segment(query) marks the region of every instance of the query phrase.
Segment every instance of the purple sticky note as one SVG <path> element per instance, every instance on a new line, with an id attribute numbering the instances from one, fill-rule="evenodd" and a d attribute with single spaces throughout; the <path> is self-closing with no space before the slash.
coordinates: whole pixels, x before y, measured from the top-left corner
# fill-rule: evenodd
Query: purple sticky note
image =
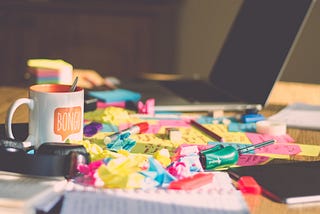
<path id="1" fill-rule="evenodd" d="M 270 157 L 254 155 L 252 154 L 244 154 L 239 156 L 239 161 L 238 159 L 237 165 L 242 166 L 252 166 L 262 164 L 270 160 L 271 159 Z"/>

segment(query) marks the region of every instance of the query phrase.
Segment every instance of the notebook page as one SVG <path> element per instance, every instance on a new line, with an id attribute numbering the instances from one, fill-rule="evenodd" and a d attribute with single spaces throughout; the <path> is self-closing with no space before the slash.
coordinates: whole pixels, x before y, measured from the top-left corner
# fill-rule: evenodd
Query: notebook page
<path id="1" fill-rule="evenodd" d="M 111 214 L 115 213 L 119 214 L 130 213 L 174 214 L 189 214 L 194 213 L 203 214 L 216 212 L 223 213 L 249 213 L 247 206 L 241 193 L 232 186 L 231 181 L 227 174 L 221 172 L 215 173 L 212 185 L 209 187 L 192 191 L 158 190 L 103 190 L 99 190 L 88 188 L 75 187 L 65 193 L 61 214 L 72 213 L 76 213 L 80 214 L 85 213 L 92 213 L 101 214 L 107 212 Z"/>
<path id="2" fill-rule="evenodd" d="M 23 210 L 24 213 L 33 212 L 37 208 L 42 209 L 44 204 L 49 208 L 47 204 L 54 200 L 59 199 L 62 195 L 65 187 L 67 183 L 64 178 L 39 177 L 23 175 L 22 174 L 0 171 L 0 213 L 5 209 L 19 211 Z"/>

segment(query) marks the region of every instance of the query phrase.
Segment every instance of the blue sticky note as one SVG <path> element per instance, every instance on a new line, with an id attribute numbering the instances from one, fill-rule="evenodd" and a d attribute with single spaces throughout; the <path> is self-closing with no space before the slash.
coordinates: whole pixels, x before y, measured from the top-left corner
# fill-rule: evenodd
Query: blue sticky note
<path id="1" fill-rule="evenodd" d="M 101 132 L 118 132 L 119 130 L 117 126 L 110 124 L 102 124 L 103 126 Z"/>
<path id="2" fill-rule="evenodd" d="M 196 121 L 201 124 L 206 124 L 221 123 L 219 124 L 223 123 L 223 120 L 226 119 L 227 119 L 231 121 L 237 121 L 236 118 L 232 117 L 226 117 L 214 118 L 211 116 L 203 116 L 199 117 Z"/>
<path id="3" fill-rule="evenodd" d="M 242 122 L 247 123 L 253 123 L 263 120 L 265 120 L 265 117 L 263 115 L 259 114 L 243 114 L 241 118 Z"/>
<path id="4" fill-rule="evenodd" d="M 114 151 L 124 150 L 131 151 L 132 148 L 136 145 L 136 141 L 129 138 L 130 134 L 131 133 L 123 133 L 119 135 L 117 139 L 108 144 L 107 147 L 109 150 Z"/>
<path id="5" fill-rule="evenodd" d="M 93 97 L 96 98 L 101 101 L 106 102 L 114 102 L 131 101 L 136 102 L 140 100 L 141 98 L 141 94 L 136 92 L 124 89 L 116 89 L 112 90 L 94 91 L 89 91 L 88 94 Z"/>
<path id="6" fill-rule="evenodd" d="M 214 120 L 213 117 L 206 116 L 202 116 L 196 120 L 198 123 L 203 124 L 212 124 Z"/>
<path id="7" fill-rule="evenodd" d="M 228 131 L 231 132 L 256 132 L 256 123 L 245 123 L 231 122 L 228 126 Z"/>

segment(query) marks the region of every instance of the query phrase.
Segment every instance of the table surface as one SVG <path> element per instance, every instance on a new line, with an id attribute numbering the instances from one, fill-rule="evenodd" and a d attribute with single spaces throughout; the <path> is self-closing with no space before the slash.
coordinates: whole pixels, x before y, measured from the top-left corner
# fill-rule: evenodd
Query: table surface
<path id="1" fill-rule="evenodd" d="M 296 102 L 301 102 L 311 104 L 320 105 L 320 85 L 314 84 L 297 83 L 289 82 L 277 82 L 269 98 L 268 104 L 261 113 L 268 117 L 278 111 L 286 105 Z M 257 213 L 261 214 L 266 213 L 304 213 L 302 214 L 311 213 L 320 213 L 320 202 L 316 203 L 290 206 L 283 204 L 274 202 L 262 196 L 246 194 L 245 198 L 248 204 L 251 213 Z M 0 86 L 0 96 L 3 100 L 0 104 L 0 123 L 5 123 L 6 112 L 12 102 L 18 98 L 29 96 L 26 88 L 11 87 L 7 87 Z M 288 134 L 301 144 L 305 144 L 320 145 L 320 131 L 295 129 L 289 127 Z M 26 106 L 21 106 L 16 112 L 13 119 L 13 122 L 28 122 L 28 110 Z M 312 159 L 313 160 L 320 160 L 320 156 Z M 291 158 L 296 159 L 293 155 Z"/>

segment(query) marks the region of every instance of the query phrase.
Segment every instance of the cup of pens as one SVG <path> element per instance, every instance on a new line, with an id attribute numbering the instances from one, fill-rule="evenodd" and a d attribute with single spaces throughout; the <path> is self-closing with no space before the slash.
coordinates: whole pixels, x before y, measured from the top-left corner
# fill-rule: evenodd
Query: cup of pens
<path id="1" fill-rule="evenodd" d="M 48 142 L 65 142 L 69 139 L 74 140 L 82 140 L 83 136 L 83 122 L 84 90 L 81 88 L 76 86 L 76 80 L 73 85 L 53 84 L 40 84 L 29 86 L 29 98 L 22 98 L 18 99 L 10 106 L 8 110 L 5 124 L 6 126 L 6 134 L 8 138 L 14 139 L 14 134 L 12 128 L 12 121 L 14 113 L 19 106 L 26 104 L 29 109 L 29 134 L 25 142 L 29 142 L 37 148 L 43 143 Z"/>

